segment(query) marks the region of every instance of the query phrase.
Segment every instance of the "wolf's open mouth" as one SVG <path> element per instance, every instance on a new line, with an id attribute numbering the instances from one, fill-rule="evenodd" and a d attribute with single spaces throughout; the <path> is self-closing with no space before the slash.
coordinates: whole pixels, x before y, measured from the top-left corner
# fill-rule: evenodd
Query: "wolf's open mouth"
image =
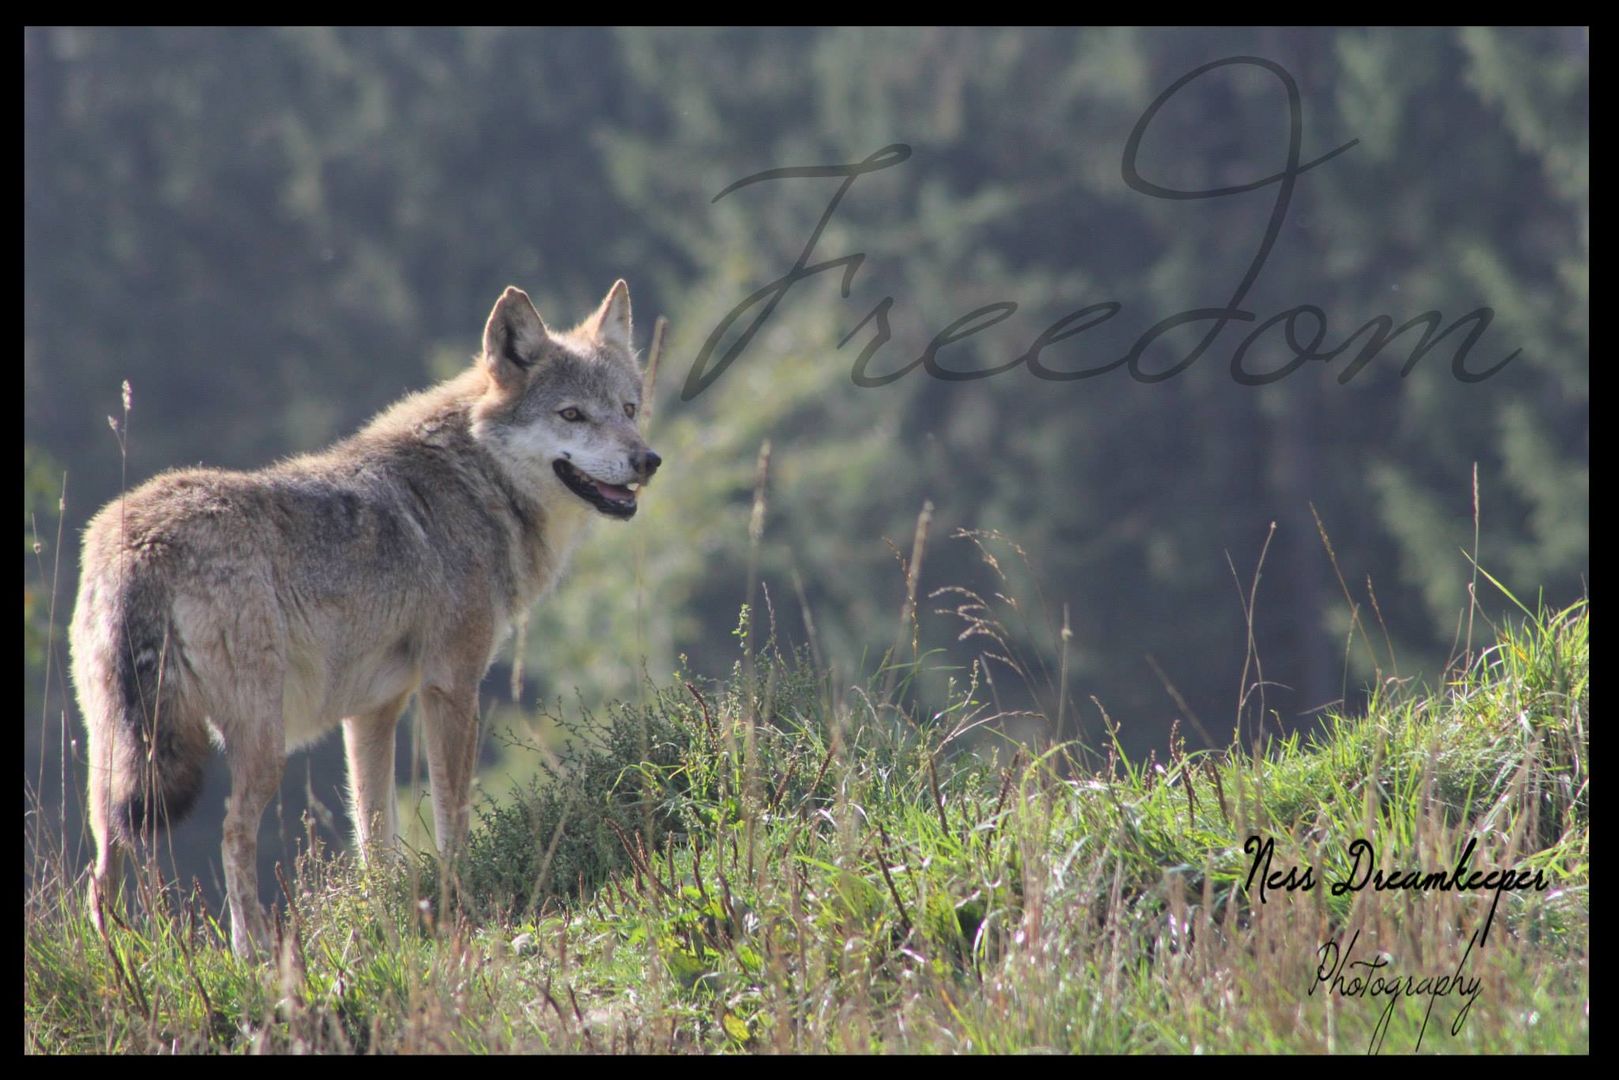
<path id="1" fill-rule="evenodd" d="M 611 484 L 592 478 L 562 458 L 553 462 L 554 471 L 567 487 L 602 513 L 614 517 L 627 519 L 633 516 L 637 509 L 637 492 L 626 486 Z"/>

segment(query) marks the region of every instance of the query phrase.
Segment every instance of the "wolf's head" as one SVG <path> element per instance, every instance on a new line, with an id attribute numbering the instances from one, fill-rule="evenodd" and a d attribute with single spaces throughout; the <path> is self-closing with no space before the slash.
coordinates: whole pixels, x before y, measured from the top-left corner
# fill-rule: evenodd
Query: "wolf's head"
<path id="1" fill-rule="evenodd" d="M 548 329 L 524 291 L 509 286 L 496 303 L 485 326 L 481 363 L 490 385 L 473 410 L 473 433 L 495 456 L 512 480 L 552 506 L 551 498 L 579 498 L 606 516 L 628 520 L 637 510 L 637 490 L 658 468 L 662 460 L 645 442 L 636 423 L 642 399 L 642 377 L 631 347 L 631 312 L 627 284 L 619 279 L 594 313 L 571 331 L 559 334 Z"/>

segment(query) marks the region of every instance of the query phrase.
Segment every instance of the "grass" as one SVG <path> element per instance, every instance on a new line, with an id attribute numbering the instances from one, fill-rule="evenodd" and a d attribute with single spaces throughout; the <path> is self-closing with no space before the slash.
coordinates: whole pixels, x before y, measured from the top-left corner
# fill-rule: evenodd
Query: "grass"
<path id="1" fill-rule="evenodd" d="M 564 719 L 575 735 L 537 784 L 484 806 L 452 889 L 430 858 L 368 869 L 313 845 L 283 882 L 280 955 L 256 966 L 233 958 L 223 928 L 193 895 L 145 875 L 140 900 L 104 938 L 90 926 L 77 869 L 50 857 L 28 883 L 25 911 L 25 1046 L 34 1053 L 543 1051 L 1012 1052 L 1367 1052 L 1587 1052 L 1589 1048 L 1588 610 L 1527 614 L 1430 692 L 1386 681 L 1362 716 L 1329 716 L 1319 734 L 1217 753 L 1186 753 L 1178 738 L 1144 762 L 1064 744 L 1030 747 L 994 742 L 979 684 L 955 685 L 943 707 L 920 716 L 906 695 L 925 662 L 878 672 L 867 687 L 839 695 L 811 659 L 762 644 L 720 684 L 684 676 L 597 716 Z M 1473 869 L 1538 869 L 1547 887 L 1500 894 L 1487 942 L 1478 941 L 1494 892 L 1334 890 L 1360 838 L 1374 844 L 1380 869 L 1447 871 L 1474 837 Z M 1313 889 L 1258 891 L 1247 838 L 1275 839 L 1272 870 L 1312 868 Z M 1445 996 L 1348 995 L 1354 974 L 1410 986 L 1458 971 L 1465 981 Z M 1317 983 L 1326 944 L 1354 940 L 1352 960 L 1387 963 L 1344 970 L 1340 989 Z"/>

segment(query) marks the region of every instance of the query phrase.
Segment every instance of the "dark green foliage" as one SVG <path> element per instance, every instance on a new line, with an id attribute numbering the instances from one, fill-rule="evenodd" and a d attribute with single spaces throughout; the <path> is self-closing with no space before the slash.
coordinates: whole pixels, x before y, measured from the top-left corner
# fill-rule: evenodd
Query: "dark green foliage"
<path id="1" fill-rule="evenodd" d="M 753 681 L 753 707 L 758 718 L 751 761 L 733 724 L 745 712 L 742 673 L 705 693 L 692 682 L 648 689 L 645 704 L 612 702 L 600 717 L 586 710 L 574 717 L 551 713 L 560 734 L 556 754 L 541 752 L 539 772 L 521 791 L 482 806 L 459 872 L 464 903 L 476 912 L 534 913 L 552 900 L 589 895 L 612 875 L 625 873 L 672 841 L 685 846 L 691 834 L 727 836 L 743 817 L 745 799 L 798 807 L 827 794 L 826 742 L 818 697 L 825 685 L 802 653 L 790 659 L 773 652 Z M 423 865 L 431 886 L 434 870 L 429 861 Z M 750 777 L 759 778 L 760 789 L 749 792 Z"/>
<path id="2" fill-rule="evenodd" d="M 692 740 L 689 719 L 665 690 L 643 709 L 620 703 L 611 704 L 600 721 L 587 712 L 576 720 L 557 718 L 565 739 L 555 759 L 543 761 L 540 774 L 513 798 L 481 807 L 461 876 L 467 899 L 482 910 L 532 911 L 549 898 L 576 896 L 580 888 L 595 889 L 613 873 L 630 865 L 623 841 L 636 837 L 658 844 L 677 821 L 672 808 L 685 784 L 681 766 Z"/>
<path id="3" fill-rule="evenodd" d="M 1245 703 L 1243 730 L 1308 731 L 1324 706 L 1392 676 L 1430 678 L 1469 646 L 1457 612 L 1498 620 L 1508 606 L 1473 574 L 1467 551 L 1516 593 L 1560 607 L 1582 596 L 1589 565 L 1589 52 L 1580 28 L 1093 30 L 250 30 L 37 28 L 24 31 L 24 438 L 72 474 L 59 552 L 43 512 L 44 574 L 25 522 L 25 629 L 35 695 L 54 576 L 59 655 L 80 527 L 120 486 L 126 465 L 106 425 L 129 378 L 128 482 L 181 463 L 249 467 L 329 442 L 395 398 L 465 365 L 498 290 L 522 284 L 549 320 L 570 323 L 620 274 L 630 281 L 642 346 L 658 313 L 672 318 L 652 436 L 667 463 L 629 527 L 598 527 L 532 626 L 525 703 L 580 691 L 588 703 L 629 696 L 640 672 L 724 672 L 736 656 L 728 631 L 745 587 L 755 454 L 772 440 L 769 515 L 756 562 L 788 638 L 800 636 L 799 581 L 829 670 L 842 683 L 891 648 L 905 585 L 896 567 L 924 498 L 936 507 L 918 594 L 920 651 L 943 650 L 958 670 L 988 658 L 998 706 L 1063 716 L 1061 736 L 1104 742 L 1097 698 L 1134 754 L 1162 745 L 1172 720 L 1215 746 L 1233 729 L 1249 635 L 1243 608 L 1273 521 L 1251 629 L 1267 687 Z M 1358 138 L 1357 146 L 1301 177 L 1276 244 L 1244 306 L 1262 319 L 1302 303 L 1325 311 L 1329 347 L 1380 315 L 1496 313 L 1468 363 L 1476 369 L 1523 350 L 1497 378 L 1466 385 L 1451 375 L 1452 337 L 1404 374 L 1406 337 L 1340 385 L 1349 358 L 1311 363 L 1274 386 L 1238 386 L 1229 357 L 1251 324 L 1234 325 L 1182 376 L 1146 385 L 1122 371 L 1056 384 L 1019 369 L 965 384 L 913 373 L 878 390 L 855 387 L 849 371 L 872 326 L 838 346 L 887 295 L 894 333 L 871 370 L 898 371 L 966 311 L 1010 300 L 1014 316 L 939 353 L 942 367 L 968 372 L 1008 363 L 1065 312 L 1112 300 L 1119 316 L 1042 354 L 1059 371 L 1115 362 L 1147 326 L 1182 310 L 1226 303 L 1262 237 L 1275 189 L 1193 204 L 1152 199 L 1123 184 L 1122 148 L 1148 102 L 1195 66 L 1238 54 L 1270 58 L 1298 80 L 1306 158 Z M 1142 144 L 1141 172 L 1182 188 L 1243 181 L 1274 172 L 1284 152 L 1285 100 L 1274 78 L 1228 69 L 1192 83 Z M 678 396 L 700 348 L 727 310 L 793 265 L 836 184 L 825 179 L 760 183 L 712 201 L 728 183 L 769 168 L 856 161 L 895 141 L 913 147 L 908 162 L 856 182 L 815 252 L 820 259 L 866 253 L 846 299 L 829 273 L 797 285 L 734 367 L 694 401 Z M 1022 597 L 997 643 L 931 616 L 942 585 Z M 68 704 L 55 674 L 27 758 L 54 785 Z M 1000 576 L 956 530 L 1000 530 L 1029 556 L 997 549 Z M 342 803 L 337 754 L 319 752 L 311 790 L 330 806 Z M 25 460 L 25 500 L 48 509 L 60 484 Z M 1184 334 L 1148 358 L 1155 371 L 1191 348 Z M 1274 340 L 1252 363 L 1266 371 L 1288 359 Z M 945 700 L 940 679 L 916 684 L 917 700 Z"/>

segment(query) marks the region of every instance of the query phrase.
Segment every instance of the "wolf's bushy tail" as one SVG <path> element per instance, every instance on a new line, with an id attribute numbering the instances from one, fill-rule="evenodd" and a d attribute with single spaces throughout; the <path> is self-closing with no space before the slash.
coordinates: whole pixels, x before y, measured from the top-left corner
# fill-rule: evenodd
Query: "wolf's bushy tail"
<path id="1" fill-rule="evenodd" d="M 182 645 L 173 632 L 167 588 L 136 571 L 123 584 L 84 580 L 72 634 L 74 677 L 89 735 L 92 824 L 126 846 L 132 845 L 150 826 L 175 822 L 193 806 L 201 788 L 210 745 L 205 713 L 186 695 L 188 676 Z"/>

